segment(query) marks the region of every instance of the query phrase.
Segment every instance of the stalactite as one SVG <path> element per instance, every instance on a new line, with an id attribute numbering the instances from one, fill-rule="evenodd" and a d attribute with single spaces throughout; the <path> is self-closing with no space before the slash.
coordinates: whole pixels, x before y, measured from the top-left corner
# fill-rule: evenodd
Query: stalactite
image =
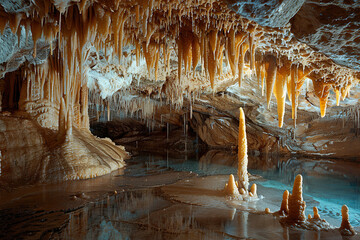
<path id="1" fill-rule="evenodd" d="M 36 57 L 36 53 L 37 49 L 36 46 L 37 46 L 36 44 L 37 40 L 41 38 L 42 33 L 41 24 L 36 21 L 32 21 L 31 24 L 31 29 L 32 35 L 34 46 L 34 51 L 33 56 Z"/>
<path id="2" fill-rule="evenodd" d="M 260 88 L 261 88 L 261 84 L 262 80 L 260 80 L 261 78 L 261 70 L 262 62 L 261 60 L 257 60 L 256 62 L 255 60 L 255 67 L 256 71 L 257 83 Z"/>
<path id="3" fill-rule="evenodd" d="M 260 65 L 261 71 L 260 70 L 261 75 L 260 73 L 261 77 L 261 95 L 264 96 L 265 90 L 265 80 L 267 76 L 266 75 L 265 67 L 265 63 L 262 63 L 261 67 Z"/>
<path id="4" fill-rule="evenodd" d="M 277 72 L 277 66 L 276 59 L 275 57 L 271 55 L 267 55 L 265 58 L 266 63 L 267 67 L 266 82 L 266 93 L 267 103 L 267 107 L 270 108 L 270 102 L 274 87 L 275 83 L 276 76 Z"/>
<path id="5" fill-rule="evenodd" d="M 207 73 L 208 71 L 211 87 L 213 90 L 214 88 L 214 83 L 217 72 L 217 59 L 216 55 L 217 45 L 217 37 L 216 33 L 214 34 L 210 34 L 210 36 L 208 40 L 208 49 L 207 53 L 208 58 L 207 63 Z M 212 35 L 216 35 L 216 37 L 212 37 Z"/>
<path id="6" fill-rule="evenodd" d="M 182 57 L 183 51 L 182 47 L 183 48 L 181 39 L 180 38 L 177 42 L 178 52 L 178 77 L 179 83 L 181 82 L 182 66 L 182 61 L 183 55 Z"/>
<path id="7" fill-rule="evenodd" d="M 286 80 L 288 76 L 286 75 L 286 71 L 284 74 L 284 70 L 278 70 L 275 82 L 275 85 L 274 94 L 277 101 L 278 122 L 278 126 L 281 128 L 283 125 L 284 116 L 285 112 L 285 103 L 286 93 L 286 89 L 285 84 L 286 86 Z"/>
<path id="8" fill-rule="evenodd" d="M 236 65 L 237 67 L 236 60 L 236 50 L 235 45 L 236 47 L 235 36 L 235 30 L 233 29 L 231 29 L 228 35 L 227 40 L 227 49 L 226 54 L 227 52 L 227 57 L 230 67 L 232 71 L 233 76 L 235 76 L 237 71 L 236 70 Z"/>
<path id="9" fill-rule="evenodd" d="M 339 87 L 337 87 L 335 88 L 336 98 L 336 106 L 339 106 L 340 102 L 340 98 L 341 96 Z"/>
<path id="10" fill-rule="evenodd" d="M 239 58 L 238 75 L 238 81 L 240 87 L 243 79 L 244 75 L 244 70 L 245 54 L 249 48 L 249 44 L 245 43 L 244 43 L 240 45 L 240 54 Z"/>
<path id="11" fill-rule="evenodd" d="M 192 52 L 192 63 L 193 71 L 195 71 L 195 69 L 198 64 L 200 60 L 201 53 L 199 40 L 197 36 L 194 36 L 192 40 L 192 48 L 191 46 Z"/>
<path id="12" fill-rule="evenodd" d="M 326 110 L 328 98 L 330 92 L 331 86 L 327 84 L 325 84 L 321 81 L 319 81 L 313 80 L 314 91 L 316 96 L 319 98 L 320 104 L 321 117 L 324 117 L 326 113 Z"/>
<path id="13" fill-rule="evenodd" d="M 291 68 L 291 75 L 290 84 L 291 94 L 292 112 L 292 118 L 294 121 L 294 125 L 296 125 L 297 111 L 297 105 L 298 105 L 296 96 L 296 92 L 298 80 L 298 69 L 297 65 L 292 65 Z"/>

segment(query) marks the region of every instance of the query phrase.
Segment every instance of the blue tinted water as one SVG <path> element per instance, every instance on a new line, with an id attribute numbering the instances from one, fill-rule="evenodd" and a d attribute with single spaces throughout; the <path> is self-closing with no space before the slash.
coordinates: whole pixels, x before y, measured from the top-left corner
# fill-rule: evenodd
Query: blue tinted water
<path id="1" fill-rule="evenodd" d="M 312 206 L 317 206 L 322 217 L 326 219 L 331 218 L 329 222 L 333 224 L 339 225 L 341 221 L 341 205 L 346 204 L 349 208 L 350 223 L 354 226 L 360 226 L 360 174 L 354 175 L 330 171 L 325 170 L 334 163 L 326 159 L 320 160 L 298 159 L 293 158 L 279 160 L 267 167 L 251 164 L 253 169 L 248 169 L 250 173 L 262 176 L 265 179 L 256 183 L 268 188 L 291 191 L 293 182 L 297 174 L 302 174 L 303 178 L 303 191 L 305 200 L 308 200 L 306 214 L 312 214 Z M 195 159 L 177 159 L 156 157 L 149 155 L 140 155 L 130 160 L 130 166 L 128 170 L 133 176 L 152 175 L 154 171 L 158 172 L 171 170 L 192 172 L 202 176 L 229 174 L 236 174 L 237 170 L 237 163 L 232 162 L 228 165 L 225 164 L 211 163 L 211 161 L 199 161 Z"/>

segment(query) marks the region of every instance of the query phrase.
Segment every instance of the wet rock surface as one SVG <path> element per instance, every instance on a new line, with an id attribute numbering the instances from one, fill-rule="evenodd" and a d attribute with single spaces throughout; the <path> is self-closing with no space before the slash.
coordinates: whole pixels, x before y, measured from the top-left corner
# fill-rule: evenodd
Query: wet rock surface
<path id="1" fill-rule="evenodd" d="M 341 236 L 336 228 L 329 231 L 314 231 L 282 226 L 277 218 L 270 214 L 264 214 L 260 201 L 260 213 L 255 210 L 256 206 L 242 206 L 228 199 L 219 200 L 222 191 L 218 191 L 226 181 L 227 174 L 236 172 L 236 162 L 226 157 L 228 152 L 212 152 L 202 156 L 199 162 L 192 159 L 158 157 L 151 155 L 140 155 L 128 160 L 126 168 L 98 178 L 50 185 L 28 185 L 15 188 L 0 189 L 0 238 L 54 239 L 130 238 L 153 239 L 200 238 L 223 239 L 224 235 L 233 238 L 249 238 L 262 239 L 270 237 L 276 239 L 290 239 L 299 237 L 337 239 Z M 320 161 L 289 159 L 278 162 L 275 158 L 263 159 L 250 157 L 249 161 L 251 172 L 263 169 L 268 175 L 259 180 L 259 193 L 265 197 L 263 204 L 275 212 L 280 206 L 282 189 L 278 189 L 273 178 L 271 173 L 282 175 L 282 184 L 289 188 L 297 173 L 309 173 L 305 180 L 305 199 L 309 208 L 320 204 L 311 198 L 325 183 L 326 175 L 333 177 L 335 172 L 342 179 L 347 175 L 349 183 L 359 180 L 355 170 L 359 164 L 343 169 L 355 169 L 352 173 L 336 168 L 330 171 L 334 163 L 327 160 Z M 328 220 L 330 216 L 337 221 L 331 223 L 336 227 L 340 226 L 341 217 L 335 214 L 339 209 L 319 207 L 321 216 Z M 334 184 L 327 194 L 335 192 L 335 187 L 348 187 L 341 182 Z M 354 210 L 350 209 L 350 219 L 354 225 L 359 226 L 360 224 L 353 216 Z M 179 198 L 186 198 L 187 204 L 179 202 Z M 195 193 L 190 195 L 186 189 L 190 189 Z M 355 203 L 347 202 L 351 207 Z M 202 190 L 210 188 L 206 193 Z M 348 163 L 340 164 L 345 167 Z M 170 190 L 165 194 L 164 189 Z M 354 228 L 359 232 L 359 227 Z M 176 194 L 180 190 L 182 194 Z"/>

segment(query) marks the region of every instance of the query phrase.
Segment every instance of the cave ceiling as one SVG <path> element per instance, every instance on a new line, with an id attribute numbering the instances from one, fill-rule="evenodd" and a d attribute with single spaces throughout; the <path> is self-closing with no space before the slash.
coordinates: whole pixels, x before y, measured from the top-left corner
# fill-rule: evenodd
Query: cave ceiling
<path id="1" fill-rule="evenodd" d="M 92 52 L 105 51 L 105 59 L 116 73 L 130 67 L 124 63 L 129 55 L 137 59 L 137 65 L 140 57 L 145 58 L 147 70 L 154 73 L 151 77 L 156 79 L 170 72 L 161 70 L 161 65 L 166 67 L 179 78 L 188 79 L 187 71 L 201 72 L 191 77 L 192 83 L 174 85 L 190 89 L 192 85 L 204 85 L 204 78 L 213 90 L 219 80 L 232 77 L 241 84 L 244 74 L 251 73 L 267 81 L 266 88 L 268 105 L 272 94 L 281 84 L 276 84 L 273 76 L 288 78 L 288 91 L 297 97 L 306 77 L 313 81 L 315 92 L 320 101 L 320 105 L 326 104 L 330 89 L 334 89 L 338 98 L 347 96 L 350 89 L 358 83 L 360 76 L 360 56 L 359 23 L 360 18 L 359 3 L 348 1 L 259 1 L 236 1 L 232 0 L 216 1 L 169 1 L 63 1 L 23 0 L 15 1 L 5 0 L 0 3 L 0 43 L 2 47 L 0 54 L 0 72 L 2 76 L 17 69 L 23 65 L 38 65 L 45 62 L 47 58 L 61 55 L 64 67 L 69 69 L 70 76 L 75 76 L 77 68 L 93 66 L 101 59 L 97 53 L 94 61 Z M 94 72 L 88 71 L 80 78 L 94 78 Z M 98 72 L 105 71 L 103 66 Z M 200 71 L 195 66 L 201 65 Z M 177 73 L 171 71 L 177 68 Z M 65 70 L 62 75 L 67 75 Z"/>

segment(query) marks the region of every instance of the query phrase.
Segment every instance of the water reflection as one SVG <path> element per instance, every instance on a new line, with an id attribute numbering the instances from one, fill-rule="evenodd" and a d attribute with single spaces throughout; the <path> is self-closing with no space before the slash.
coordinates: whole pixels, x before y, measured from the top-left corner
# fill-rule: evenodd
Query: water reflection
<path id="1" fill-rule="evenodd" d="M 110 175 L 94 179 L 50 185 L 37 186 L 20 189 L 18 193 L 5 197 L 4 192 L 0 192 L 0 238 L 29 238 L 29 232 L 34 239 L 42 238 L 76 239 L 225 239 L 249 238 L 254 239 L 339 239 L 340 235 L 337 230 L 326 232 L 319 232 L 290 229 L 280 225 L 279 221 L 271 215 L 264 215 L 236 209 L 225 204 L 221 206 L 210 205 L 204 206 L 184 204 L 170 199 L 159 189 L 180 180 L 192 178 L 197 174 L 201 177 L 227 174 L 236 174 L 237 160 L 233 153 L 224 151 L 211 150 L 197 160 L 184 157 L 173 158 L 156 156 L 149 154 L 138 155 L 128 160 L 126 168 Z M 351 223 L 355 226 L 360 226 L 360 188 L 359 164 L 351 162 L 335 162 L 329 159 L 316 159 L 283 158 L 271 157 L 249 156 L 249 172 L 264 177 L 258 181 L 258 192 L 274 203 L 270 210 L 275 211 L 279 208 L 283 189 L 291 190 L 294 177 L 300 173 L 304 176 L 304 192 L 308 211 L 313 206 L 318 206 L 321 217 L 329 221 L 330 216 L 334 221 L 334 225 L 338 227 L 340 223 L 340 208 L 343 203 L 349 205 Z M 8 201 L 13 196 L 11 208 L 3 203 Z"/>
<path id="2" fill-rule="evenodd" d="M 355 162 L 326 159 L 316 159 L 274 156 L 266 158 L 263 156 L 249 156 L 249 173 L 262 176 L 266 181 L 259 182 L 263 187 L 278 189 L 282 191 L 286 190 L 291 190 L 293 182 L 297 174 L 302 174 L 304 181 L 304 193 L 308 206 L 306 214 L 312 213 L 310 206 L 317 206 L 321 215 L 331 217 L 330 223 L 338 225 L 341 220 L 340 209 L 343 204 L 347 204 L 350 210 L 351 225 L 360 226 L 360 164 Z M 205 176 L 227 174 L 236 174 L 237 170 L 237 156 L 233 153 L 216 150 L 212 150 L 205 154 L 197 161 L 194 159 L 165 159 L 162 157 L 151 156 L 146 163 L 147 168 L 151 169 L 155 167 L 159 169 L 163 168 L 170 169 L 177 171 L 190 171 L 196 173 L 201 176 Z M 144 156 L 137 156 L 133 161 L 139 161 Z"/>

